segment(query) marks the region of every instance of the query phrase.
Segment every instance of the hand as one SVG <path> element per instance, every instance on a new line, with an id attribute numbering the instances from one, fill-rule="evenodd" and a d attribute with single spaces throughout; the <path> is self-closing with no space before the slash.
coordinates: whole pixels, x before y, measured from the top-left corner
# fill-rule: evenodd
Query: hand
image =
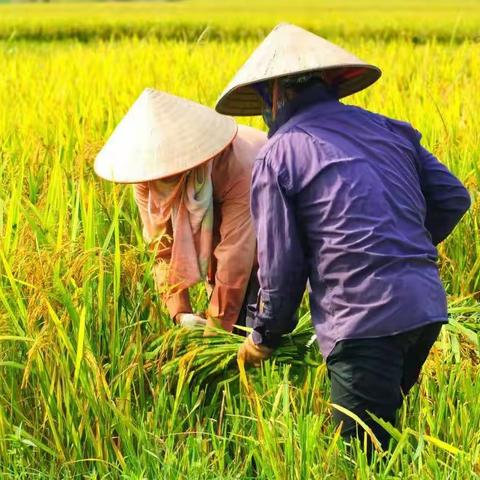
<path id="1" fill-rule="evenodd" d="M 270 348 L 263 345 L 259 345 L 255 344 L 253 340 L 251 335 L 249 335 L 239 349 L 237 357 L 239 361 L 243 361 L 245 365 L 251 365 L 255 367 L 260 367 L 261 362 L 269 358 L 273 352 L 273 349 Z"/>
<path id="2" fill-rule="evenodd" d="M 204 337 L 213 337 L 217 335 L 216 329 L 218 329 L 222 328 L 220 322 L 217 320 L 209 316 L 207 316 L 206 324 L 204 332 Z"/>
<path id="3" fill-rule="evenodd" d="M 175 322 L 179 325 L 185 328 L 190 329 L 197 327 L 202 327 L 206 325 L 206 320 L 202 317 L 198 315 L 190 313 L 180 313 L 175 316 Z"/>

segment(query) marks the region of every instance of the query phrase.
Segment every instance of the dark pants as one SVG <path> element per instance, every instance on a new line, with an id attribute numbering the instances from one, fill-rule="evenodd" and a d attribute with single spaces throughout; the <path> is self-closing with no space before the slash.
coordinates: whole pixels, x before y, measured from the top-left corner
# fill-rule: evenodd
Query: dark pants
<path id="1" fill-rule="evenodd" d="M 388 448 L 389 434 L 368 415 L 368 411 L 394 425 L 396 418 L 396 413 L 402 404 L 403 398 L 417 381 L 422 367 L 433 344 L 439 335 L 442 323 L 434 323 L 411 331 L 392 336 L 366 339 L 345 340 L 337 343 L 334 349 L 327 359 L 327 366 L 331 382 L 331 401 L 353 412 L 370 427 L 384 449 Z M 363 443 L 363 429 L 350 417 L 334 409 L 333 416 L 336 425 L 343 421 L 342 436 L 347 439 L 357 435 Z"/>
<path id="2" fill-rule="evenodd" d="M 258 300 L 259 290 L 260 288 L 257 273 L 259 269 L 255 268 L 252 271 L 249 281 L 242 306 L 236 325 L 250 327 L 248 328 L 253 328 L 253 321 L 256 309 L 256 305 Z M 246 336 L 246 332 L 242 330 L 238 329 L 234 332 Z"/>

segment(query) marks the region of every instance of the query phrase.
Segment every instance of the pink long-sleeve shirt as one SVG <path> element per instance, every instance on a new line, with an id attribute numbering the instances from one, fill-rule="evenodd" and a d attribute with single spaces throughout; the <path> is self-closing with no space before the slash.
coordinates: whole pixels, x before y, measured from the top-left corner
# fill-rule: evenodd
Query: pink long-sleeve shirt
<path id="1" fill-rule="evenodd" d="M 239 125 L 239 131 L 232 144 L 219 156 L 213 161 L 212 172 L 214 215 L 212 256 L 210 262 L 208 281 L 212 289 L 207 315 L 218 320 L 224 329 L 231 331 L 238 318 L 244 299 L 249 279 L 256 261 L 256 244 L 250 211 L 250 188 L 253 165 L 257 153 L 266 141 L 266 134 L 253 128 Z M 178 314 L 192 312 L 188 288 L 165 295 L 165 302 L 172 319 Z M 136 193 L 135 197 L 146 233 L 153 232 L 153 226 L 149 224 L 148 207 L 148 183 L 135 185 Z M 157 249 L 157 262 L 154 268 L 159 274 L 155 278 L 165 278 L 161 273 L 170 260 L 172 243 L 163 241 L 161 247 Z M 165 232 L 171 236 L 172 230 Z"/>

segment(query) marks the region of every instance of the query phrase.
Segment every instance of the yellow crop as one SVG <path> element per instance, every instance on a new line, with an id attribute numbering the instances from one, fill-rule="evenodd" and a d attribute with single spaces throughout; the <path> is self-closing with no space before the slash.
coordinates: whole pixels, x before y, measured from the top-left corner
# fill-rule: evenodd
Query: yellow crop
<path id="1" fill-rule="evenodd" d="M 480 473 L 479 340 L 480 243 L 479 232 L 480 196 L 480 43 L 480 3 L 476 0 L 384 2 L 343 0 L 339 2 L 258 0 L 254 2 L 192 0 L 183 2 L 26 5 L 0 5 L 0 287 L 0 478 L 225 478 L 304 479 L 333 478 L 476 478 Z M 280 20 L 292 21 L 316 30 L 384 70 L 379 83 L 346 101 L 410 122 L 423 133 L 423 142 L 465 182 L 474 198 L 471 211 L 440 250 L 442 276 L 448 291 L 454 323 L 443 333 L 427 365 L 423 384 L 405 403 L 395 430 L 394 454 L 369 466 L 359 448 L 348 454 L 330 422 L 329 384 L 317 349 L 304 353 L 306 362 L 295 362 L 296 343 L 287 344 L 277 360 L 239 380 L 233 360 L 238 338 L 209 339 L 174 332 L 154 290 L 150 269 L 152 259 L 142 241 L 140 223 L 129 188 L 100 181 L 93 173 L 93 159 L 111 132 L 143 89 L 151 86 L 210 105 L 267 31 Z M 297 338 L 308 337 L 308 312 L 305 317 Z M 262 127 L 261 119 L 243 118 L 242 122 Z M 184 355 L 175 361 L 173 352 Z"/>

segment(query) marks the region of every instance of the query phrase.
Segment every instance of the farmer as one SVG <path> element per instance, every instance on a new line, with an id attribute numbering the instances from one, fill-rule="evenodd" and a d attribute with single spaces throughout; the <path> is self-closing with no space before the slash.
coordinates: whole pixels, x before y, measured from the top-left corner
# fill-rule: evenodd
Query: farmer
<path id="1" fill-rule="evenodd" d="M 420 144 L 421 135 L 409 124 L 342 103 L 338 99 L 366 88 L 380 78 L 380 70 L 316 35 L 291 25 L 280 25 L 274 29 L 243 66 L 221 96 L 216 107 L 217 111 L 232 115 L 262 115 L 269 129 L 269 140 L 257 157 L 253 171 L 251 207 L 257 236 L 261 294 L 252 332 L 239 351 L 239 358 L 255 366 L 268 357 L 279 344 L 280 337 L 294 329 L 293 314 L 299 305 L 308 280 L 312 319 L 331 380 L 331 401 L 358 415 L 371 428 L 383 447 L 387 447 L 389 436 L 366 412 L 393 423 L 403 398 L 416 382 L 423 364 L 447 317 L 446 295 L 439 278 L 436 246 L 450 234 L 470 205 L 469 195 L 458 179 Z M 334 421 L 342 423 L 343 437 L 357 436 L 359 427 L 351 417 L 334 410 Z"/>
<path id="2" fill-rule="evenodd" d="M 247 294 L 257 296 L 258 284 L 252 271 L 256 270 L 256 242 L 250 214 L 250 192 L 251 172 L 255 156 L 266 139 L 265 134 L 255 129 L 238 125 L 231 117 L 224 116 L 205 106 L 152 89 L 146 89 L 118 126 L 96 159 L 95 170 L 101 178 L 121 183 L 133 183 L 135 196 L 143 224 L 144 238 L 156 255 L 154 274 L 157 289 L 162 293 L 170 315 L 177 324 L 188 327 L 203 325 L 219 326 L 230 332 L 237 322 L 244 322 Z M 190 302 L 188 288 L 205 279 L 211 286 L 210 302 L 205 316 L 194 313 Z M 254 281 L 249 289 L 251 275 Z"/>

